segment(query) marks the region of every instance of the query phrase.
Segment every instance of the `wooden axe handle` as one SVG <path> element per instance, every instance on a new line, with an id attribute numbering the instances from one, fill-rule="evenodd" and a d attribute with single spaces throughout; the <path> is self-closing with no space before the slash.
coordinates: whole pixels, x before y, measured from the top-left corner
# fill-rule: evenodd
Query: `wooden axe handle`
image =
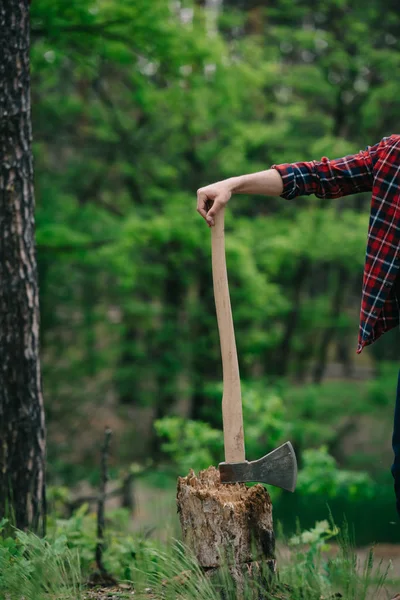
<path id="1" fill-rule="evenodd" d="M 228 283 L 225 252 L 224 225 L 224 208 L 214 218 L 215 224 L 212 228 L 212 265 L 214 293 L 220 340 L 223 370 L 223 391 L 222 408 L 225 454 L 225 462 L 229 463 L 244 462 L 245 458 L 241 390 L 239 369 L 233 322 Z"/>

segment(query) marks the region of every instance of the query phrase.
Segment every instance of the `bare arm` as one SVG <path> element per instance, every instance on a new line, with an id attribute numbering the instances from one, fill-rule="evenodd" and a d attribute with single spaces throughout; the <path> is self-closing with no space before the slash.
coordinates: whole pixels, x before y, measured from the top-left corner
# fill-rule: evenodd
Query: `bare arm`
<path id="1" fill-rule="evenodd" d="M 200 188 L 197 192 L 197 210 L 210 226 L 214 225 L 214 218 L 221 208 L 226 205 L 233 194 L 250 194 L 272 196 L 279 196 L 283 191 L 283 183 L 282 178 L 278 171 L 274 168 L 263 171 L 231 178 Z M 208 210 L 209 204 L 213 205 Z"/>
<path id="2" fill-rule="evenodd" d="M 359 153 L 332 160 L 324 157 L 319 161 L 297 162 L 289 164 L 274 165 L 271 169 L 251 174 L 234 177 L 200 188 L 197 193 L 197 209 L 200 214 L 210 226 L 214 225 L 214 217 L 235 193 L 280 196 L 287 199 L 291 199 L 298 196 L 314 194 L 321 198 L 336 198 L 372 189 L 375 166 L 377 162 L 388 150 L 393 143 L 398 143 L 398 134 L 383 139 L 373 146 L 369 146 Z"/>

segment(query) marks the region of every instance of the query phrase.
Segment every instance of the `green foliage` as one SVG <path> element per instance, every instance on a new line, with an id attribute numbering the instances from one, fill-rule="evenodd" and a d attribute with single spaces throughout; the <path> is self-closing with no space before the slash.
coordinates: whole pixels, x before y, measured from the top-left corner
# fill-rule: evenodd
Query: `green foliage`
<path id="1" fill-rule="evenodd" d="M 56 483 L 86 477 L 96 481 L 98 456 L 93 439 L 111 415 L 128 449 L 115 448 L 129 462 L 146 459 L 154 448 L 152 417 L 164 450 L 182 474 L 222 461 L 220 355 L 211 278 L 210 233 L 195 212 L 195 190 L 217 179 L 267 168 L 274 163 L 335 157 L 355 152 L 396 130 L 400 97 L 393 76 L 400 64 L 398 5 L 390 0 L 382 11 L 378 4 L 344 0 L 314 2 L 281 0 L 255 9 L 224 2 L 214 20 L 201 3 L 130 0 L 52 2 L 37 0 L 31 6 L 31 48 L 37 244 L 40 287 L 42 360 L 49 433 L 49 475 Z M 382 477 L 382 455 L 391 423 L 398 366 L 398 338 L 391 334 L 363 353 L 362 366 L 373 366 L 377 374 L 372 380 L 346 380 L 356 345 L 360 285 L 369 212 L 368 194 L 331 202 L 309 197 L 288 204 L 283 199 L 235 197 L 226 213 L 227 260 L 243 387 L 246 448 L 248 459 L 257 458 L 287 439 L 293 440 L 301 465 L 295 509 L 286 504 L 289 497 L 271 488 L 277 514 L 313 516 L 330 501 L 360 520 L 368 511 L 363 502 L 384 507 L 372 514 L 378 529 L 388 533 L 390 481 L 378 486 L 366 470 Z M 3 521 L 0 542 L 0 594 L 42 600 L 43 595 L 80 597 L 80 580 L 92 570 L 96 540 L 95 518 L 83 507 L 70 519 L 52 519 L 46 541 L 21 532 L 9 537 Z M 111 515 L 104 561 L 113 574 L 161 589 L 163 580 L 190 570 L 183 592 L 171 583 L 170 594 L 214 600 L 215 594 L 182 545 L 162 549 L 130 533 L 126 512 Z M 331 531 L 322 524 L 299 536 L 296 548 L 301 567 L 288 565 L 283 581 L 294 586 L 290 600 L 304 597 L 302 585 L 318 600 L 336 580 L 347 599 L 364 598 L 372 574 L 369 560 L 362 578 L 356 573 L 351 549 L 330 563 L 321 557 Z M 344 450 L 351 433 L 369 422 L 381 422 L 367 451 Z M 337 380 L 314 383 L 316 364 L 326 375 L 333 363 L 344 368 Z M 59 511 L 68 492 L 59 484 L 49 499 Z M 178 416 L 182 408 L 193 420 Z M 226 579 L 227 594 L 236 597 Z"/>
<path id="2" fill-rule="evenodd" d="M 351 498 L 373 496 L 377 491 L 373 481 L 367 473 L 350 471 L 338 468 L 335 459 L 328 452 L 326 446 L 323 446 L 317 450 L 313 449 L 306 449 L 303 454 L 303 468 L 299 471 L 298 484 L 296 489 L 297 493 L 311 497 L 314 495 L 319 495 L 326 498 L 328 504 L 330 498 L 343 494 Z"/>
<path id="3" fill-rule="evenodd" d="M 52 521 L 47 539 L 43 540 L 30 533 L 15 531 L 11 538 L 5 533 L 6 521 L 1 522 L 0 551 L 0 595 L 11 600 L 19 600 L 23 597 L 30 600 L 43 600 L 50 598 L 65 600 L 79 600 L 85 596 L 85 582 L 94 568 L 93 553 L 96 540 L 93 527 L 94 517 L 83 507 L 68 520 Z M 300 600 L 306 598 L 317 600 L 341 592 L 347 600 L 366 600 L 368 594 L 377 594 L 388 581 L 388 570 L 384 571 L 380 565 L 375 569 L 372 549 L 363 566 L 359 567 L 353 544 L 346 523 L 340 532 L 336 526 L 323 520 L 307 531 L 300 531 L 288 541 L 279 537 L 280 546 L 285 545 L 290 551 L 290 558 L 279 557 L 279 576 L 270 587 L 268 599 Z M 154 597 L 191 599 L 195 597 L 201 600 L 219 600 L 221 588 L 227 600 L 237 600 L 237 589 L 226 565 L 221 568 L 218 582 L 212 583 L 188 548 L 180 542 L 171 540 L 163 544 L 143 540 L 136 534 L 134 543 L 126 533 L 128 522 L 126 512 L 111 512 L 108 521 L 106 567 L 121 580 L 133 582 L 136 595 L 145 597 L 150 589 Z M 244 600 L 256 600 L 260 591 L 254 582 L 245 578 L 243 596 Z M 328 542 L 338 536 L 339 552 L 333 554 Z M 117 597 L 126 597 L 122 589 Z M 270 580 L 270 572 L 266 571 L 265 576 Z"/>
<path id="4" fill-rule="evenodd" d="M 179 595 L 182 599 L 197 598 L 204 600 L 218 600 L 219 596 L 217 592 L 191 552 L 186 546 L 179 542 L 174 542 L 163 548 L 154 549 L 153 552 L 143 553 L 138 557 L 135 579 L 139 594 L 150 588 L 155 597 L 161 596 L 171 600 Z"/>
<path id="5" fill-rule="evenodd" d="M 283 581 L 294 588 L 293 598 L 308 598 L 317 600 L 321 598 L 335 597 L 335 594 L 342 594 L 345 599 L 364 600 L 371 597 L 376 597 L 383 590 L 383 586 L 387 582 L 390 565 L 385 570 L 381 563 L 375 566 L 372 548 L 362 564 L 355 551 L 353 542 L 349 533 L 348 526 L 345 521 L 341 532 L 335 524 L 325 520 L 316 523 L 314 528 L 300 532 L 288 541 L 288 545 L 292 549 L 291 562 L 283 567 L 281 574 Z M 334 538 L 338 540 L 339 546 L 337 553 L 332 552 L 327 542 Z"/>
<path id="6" fill-rule="evenodd" d="M 176 417 L 166 417 L 155 422 L 155 429 L 160 437 L 166 439 L 162 446 L 163 451 L 175 461 L 181 473 L 185 473 L 190 468 L 197 470 L 204 469 L 223 460 L 223 440 L 222 431 L 211 428 L 209 424 L 201 421 L 194 421 Z M 250 385 L 246 383 L 243 387 L 243 411 L 246 436 L 246 449 L 249 460 L 254 460 L 272 449 L 290 433 L 292 424 L 286 420 L 282 400 L 276 393 L 263 389 L 263 384 Z M 209 390 L 213 394 L 222 394 L 222 389 L 220 385 Z"/>
<path id="7" fill-rule="evenodd" d="M 289 539 L 288 544 L 296 556 L 295 564 L 289 571 L 291 580 L 295 579 L 300 589 L 306 590 L 313 598 L 317 591 L 323 591 L 323 593 L 330 591 L 330 583 L 325 570 L 326 562 L 326 558 L 324 561 L 323 552 L 329 551 L 329 546 L 328 541 L 334 538 L 338 535 L 339 531 L 335 525 L 330 525 L 327 520 L 316 523 L 314 528 L 303 531 Z"/>
<path id="8" fill-rule="evenodd" d="M 370 402 L 376 409 L 378 411 L 385 409 L 385 407 L 393 408 L 393 390 L 396 384 L 396 380 L 398 379 L 399 371 L 398 363 L 385 362 L 380 364 L 378 375 L 376 378 L 368 382 L 368 398 Z"/>
<path id="9" fill-rule="evenodd" d="M 136 553 L 146 551 L 147 546 L 152 547 L 144 539 L 129 532 L 129 526 L 130 512 L 124 509 L 113 510 L 108 516 L 106 532 L 105 549 L 103 557 L 106 569 L 120 580 L 132 580 Z M 50 523 L 51 540 L 65 539 L 69 549 L 79 554 L 80 564 L 83 575 L 87 577 L 94 568 L 95 549 L 97 541 L 96 513 L 89 513 L 87 505 L 82 505 L 70 519 L 56 519 Z"/>
<path id="10" fill-rule="evenodd" d="M 378 492 L 378 486 L 366 472 L 339 469 L 336 460 L 328 451 L 327 445 L 316 448 L 307 448 L 302 454 L 302 466 L 299 472 L 296 494 L 304 495 L 312 502 L 313 497 L 322 497 L 327 502 L 337 496 L 347 497 L 350 502 L 354 497 L 373 498 Z M 296 427 L 285 411 L 282 397 L 276 392 L 264 388 L 259 384 L 245 384 L 243 388 L 243 404 L 244 426 L 246 438 L 246 455 L 249 461 L 259 458 L 289 438 Z M 211 464 L 215 465 L 223 460 L 223 445 L 222 432 L 211 428 L 209 424 L 199 421 L 193 421 L 177 417 L 166 417 L 155 422 L 155 427 L 159 436 L 165 440 L 161 448 L 176 464 L 180 474 L 186 474 L 191 467 L 195 470 L 205 469 Z M 320 426 L 317 420 L 308 425 L 310 433 Z M 280 492 L 273 487 L 270 492 L 275 500 L 279 497 Z M 303 402 L 302 407 L 310 413 L 310 408 Z M 333 438 L 328 429 L 328 439 Z"/>
<path id="11" fill-rule="evenodd" d="M 195 211 L 196 188 L 222 178 L 269 168 L 271 164 L 346 155 L 374 143 L 397 128 L 398 102 L 392 74 L 399 68 L 398 8 L 390 1 L 383 12 L 376 6 L 346 0 L 308 3 L 283 0 L 257 8 L 225 2 L 214 16 L 196 1 L 130 0 L 53 2 L 38 0 L 31 5 L 31 48 L 37 244 L 40 291 L 42 363 L 49 433 L 49 476 L 56 484 L 83 478 L 95 479 L 98 456 L 94 441 L 111 414 L 118 432 L 114 460 L 142 461 L 158 449 L 152 422 L 153 415 L 167 450 L 183 472 L 222 460 L 220 354 L 211 277 L 210 232 Z M 360 493 L 364 488 L 362 476 L 348 475 L 355 468 L 378 475 L 382 470 L 383 431 L 391 421 L 396 374 L 382 367 L 382 359 L 398 364 L 398 343 L 393 331 L 355 360 L 360 288 L 369 212 L 368 193 L 331 202 L 310 197 L 289 203 L 279 198 L 234 196 L 226 213 L 227 261 L 244 396 L 246 448 L 249 459 L 260 456 L 286 439 L 292 439 L 303 467 L 304 486 L 317 498 L 312 479 L 326 468 L 329 474 L 323 493 Z M 381 422 L 368 452 L 344 450 L 348 430 L 366 427 L 371 418 Z M 375 368 L 379 376 L 371 382 L 347 380 L 349 371 L 361 365 Z M 323 381 L 334 365 L 339 372 L 337 381 Z M 341 479 L 333 459 L 347 468 Z M 178 419 L 179 414 L 192 414 L 194 423 Z M 315 383 L 321 370 L 323 385 Z M 324 445 L 329 453 L 317 452 Z"/>
<path id="12" fill-rule="evenodd" d="M 69 547 L 66 535 L 61 535 L 50 542 L 39 538 L 33 534 L 15 530 L 13 537 L 6 534 L 7 522 L 4 518 L 0 524 L 0 597 L 15 600 L 26 598 L 30 600 L 41 600 L 45 597 L 56 597 L 60 599 L 75 598 L 79 600 L 81 596 L 81 575 L 79 555 L 76 550 Z"/>
<path id="13" fill-rule="evenodd" d="M 285 382 L 281 382 L 281 392 L 285 408 L 292 421 L 294 443 L 304 449 L 316 449 L 324 445 L 328 446 L 335 457 L 349 466 L 368 471 L 375 476 L 382 471 L 379 465 L 379 446 L 388 443 L 384 433 L 375 435 L 373 424 L 378 421 L 385 422 L 387 430 L 392 426 L 393 410 L 398 373 L 398 364 L 382 366 L 382 372 L 375 378 L 365 381 L 344 381 L 338 380 L 326 381 L 319 385 L 310 383 L 299 385 L 289 385 Z M 363 428 L 371 428 L 371 443 L 358 454 L 342 450 L 346 443 L 351 444 L 354 436 L 359 436 Z"/>
<path id="14" fill-rule="evenodd" d="M 179 466 L 179 471 L 181 475 L 185 474 L 191 469 L 200 470 L 205 468 L 216 461 L 216 457 L 221 455 L 223 448 L 223 441 L 221 432 L 211 428 L 210 425 L 201 421 L 194 421 L 188 420 L 178 417 L 166 417 L 155 422 L 154 425 L 158 435 L 168 440 L 162 444 L 162 450 L 170 456 Z"/>
<path id="15" fill-rule="evenodd" d="M 45 370 L 47 390 L 63 402 L 63 388 L 76 378 L 96 375 L 107 365 L 122 400 L 152 405 L 155 394 L 165 403 L 165 377 L 168 372 L 172 394 L 177 394 L 180 369 L 191 379 L 203 380 L 204 347 L 209 355 L 207 379 L 217 379 L 218 346 L 210 285 L 209 235 L 194 210 L 195 188 L 215 179 L 264 168 L 275 162 L 343 155 L 355 151 L 386 132 L 383 125 L 360 127 L 360 119 L 385 92 L 388 84 L 380 75 L 394 71 L 398 61 L 398 44 L 389 37 L 397 17 L 390 9 L 384 25 L 373 10 L 366 12 L 360 2 L 350 8 L 353 15 L 362 14 L 363 20 L 349 19 L 344 5 L 332 16 L 323 2 L 317 2 L 312 11 L 313 28 L 302 23 L 309 6 L 303 1 L 289 11 L 283 1 L 262 11 L 259 31 L 253 32 L 250 12 L 222 6 L 215 35 L 209 32 L 205 10 L 192 1 L 171 5 L 163 1 L 75 2 L 54 6 L 42 0 L 32 6 L 32 91 L 36 167 L 37 225 Z M 335 284 L 327 285 L 323 275 L 319 284 L 313 274 L 342 266 L 352 279 L 358 277 L 363 261 L 368 210 L 359 210 L 351 199 L 330 204 L 301 199 L 296 209 L 279 200 L 242 198 L 231 203 L 236 222 L 229 215 L 228 258 L 239 350 L 245 377 L 255 366 L 260 372 L 273 374 L 291 313 L 298 305 L 299 315 L 290 344 L 286 373 L 299 362 L 304 343 L 310 350 L 304 369 L 318 351 L 318 340 L 328 323 L 329 300 Z M 348 299 L 350 315 L 344 322 L 335 317 L 332 324 L 349 341 L 359 308 Z M 296 301 L 294 272 L 299 259 L 311 260 L 302 295 Z M 71 390 L 79 405 L 81 385 Z M 118 308 L 118 324 L 110 316 L 110 309 Z M 90 301 L 82 288 L 93 290 Z M 385 113 L 395 123 L 395 111 Z M 340 40 L 336 31 L 346 32 Z"/>
<path id="16" fill-rule="evenodd" d="M 363 562 L 359 560 L 355 551 L 352 537 L 349 531 L 349 527 L 347 522 L 345 522 L 339 535 L 339 552 L 337 556 L 331 560 L 328 560 L 326 566 L 326 574 L 334 586 L 339 586 L 344 597 L 365 600 L 370 597 L 375 598 L 381 593 L 388 579 L 391 568 L 391 562 L 384 569 L 382 559 L 377 565 L 374 555 L 374 547 L 369 548 L 367 555 Z"/>
<path id="17" fill-rule="evenodd" d="M 289 545 L 293 547 L 307 545 L 309 552 L 305 561 L 309 564 L 313 562 L 312 558 L 319 552 L 328 550 L 329 546 L 326 542 L 338 535 L 339 529 L 335 526 L 331 527 L 327 520 L 319 522 L 316 522 L 314 529 L 303 531 L 289 540 Z"/>

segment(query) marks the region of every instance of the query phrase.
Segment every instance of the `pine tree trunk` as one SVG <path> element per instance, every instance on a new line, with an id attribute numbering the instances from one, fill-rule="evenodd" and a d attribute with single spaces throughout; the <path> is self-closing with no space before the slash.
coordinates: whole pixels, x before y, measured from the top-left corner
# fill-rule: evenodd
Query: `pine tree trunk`
<path id="1" fill-rule="evenodd" d="M 29 0 L 3 0 L 0 4 L 0 29 L 3 33 L 0 38 L 0 280 L 0 518 L 6 515 L 20 528 L 40 532 L 44 531 L 45 495 L 45 428 L 39 357 L 39 317 L 37 271 L 34 238 L 34 203 L 31 141 L 29 42 Z"/>

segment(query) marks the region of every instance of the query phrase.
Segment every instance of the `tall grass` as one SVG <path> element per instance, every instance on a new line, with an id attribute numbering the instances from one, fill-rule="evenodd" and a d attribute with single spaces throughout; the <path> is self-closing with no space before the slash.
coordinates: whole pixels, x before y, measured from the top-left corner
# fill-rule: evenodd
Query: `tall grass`
<path id="1" fill-rule="evenodd" d="M 354 537 L 350 532 L 349 525 L 345 522 L 339 534 L 339 552 L 337 558 L 327 562 L 326 567 L 327 576 L 332 584 L 336 584 L 340 589 L 344 598 L 364 600 L 376 599 L 383 590 L 388 577 L 391 566 L 391 561 L 385 568 L 382 560 L 376 564 L 373 547 L 369 550 L 366 558 L 362 564 L 358 558 L 354 546 Z"/>
<path id="2" fill-rule="evenodd" d="M 137 557 L 135 583 L 139 594 L 150 588 L 156 598 L 187 600 L 195 598 L 199 600 L 298 600 L 315 600 L 341 598 L 348 600 L 377 600 L 387 581 L 390 564 L 384 570 L 382 562 L 375 564 L 372 548 L 363 564 L 358 559 L 346 522 L 340 534 L 338 529 L 325 522 L 316 525 L 315 529 L 303 533 L 295 539 L 287 540 L 287 544 L 291 547 L 290 558 L 280 560 L 278 574 L 272 578 L 269 566 L 263 565 L 259 577 L 245 579 L 243 589 L 239 591 L 231 576 L 227 565 L 221 568 L 217 581 L 211 582 L 208 576 L 199 567 L 194 557 L 182 543 L 176 542 L 167 549 L 147 552 Z M 335 556 L 330 555 L 327 540 L 338 535 L 338 550 Z M 268 586 L 263 586 L 263 582 L 269 582 Z"/>
<path id="3" fill-rule="evenodd" d="M 59 600 L 69 599 L 80 600 L 82 593 L 79 553 L 68 548 L 67 537 L 60 537 L 51 541 L 40 538 L 33 534 L 15 530 L 14 535 L 0 537 L 0 595 L 1 600 L 42 600 L 46 598 L 53 598 Z M 0 524 L 0 536 L 7 523 L 4 519 Z"/>
<path id="4" fill-rule="evenodd" d="M 170 544 L 155 543 L 138 543 L 134 554 L 131 559 L 132 564 L 128 572 L 133 585 L 136 599 L 191 600 L 324 600 L 338 598 L 349 600 L 377 600 L 387 581 L 389 567 L 384 569 L 381 562 L 376 566 L 372 549 L 362 565 L 358 559 L 347 525 L 343 526 L 341 531 L 326 522 L 320 522 L 310 531 L 301 532 L 289 540 L 280 540 L 279 545 L 286 549 L 285 556 L 278 557 L 279 572 L 273 578 L 267 564 L 262 565 L 257 578 L 244 577 L 242 586 L 239 590 L 226 563 L 210 580 L 210 574 L 203 572 L 192 553 L 180 542 L 172 540 Z M 85 597 L 83 576 L 87 577 L 88 571 L 82 572 L 80 554 L 87 552 L 87 548 L 77 546 L 76 532 L 72 541 L 64 534 L 48 539 L 41 539 L 30 533 L 15 531 L 13 536 L 6 536 L 3 521 L 3 533 L 0 537 L 0 600 L 79 600 Z M 113 563 L 126 563 L 126 549 L 120 539 L 120 545 L 113 546 Z M 337 537 L 338 549 L 334 555 L 327 544 L 333 537 Z M 121 590 L 117 597 L 132 597 Z"/>

